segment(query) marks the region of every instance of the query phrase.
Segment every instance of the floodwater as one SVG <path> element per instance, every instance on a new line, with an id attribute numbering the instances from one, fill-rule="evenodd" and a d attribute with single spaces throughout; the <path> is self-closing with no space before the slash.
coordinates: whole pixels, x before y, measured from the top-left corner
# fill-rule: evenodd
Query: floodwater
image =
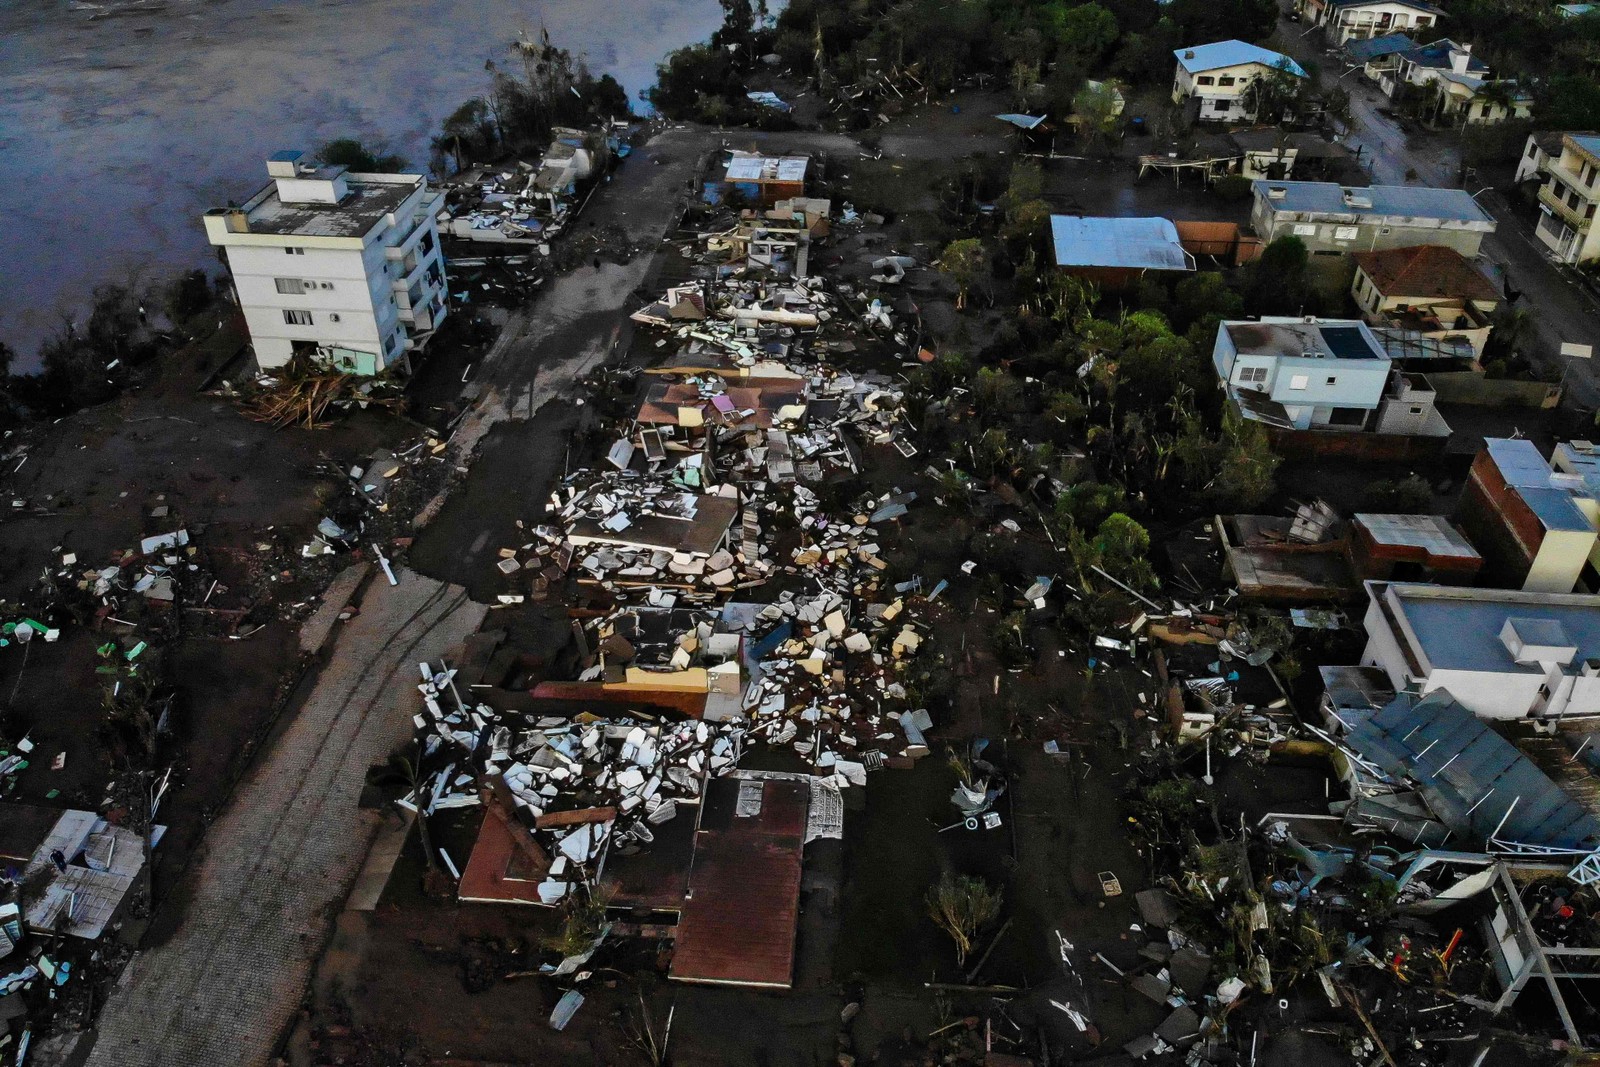
<path id="1" fill-rule="evenodd" d="M 276 149 L 313 147 L 347 134 L 400 153 L 415 167 L 426 167 L 429 139 L 444 116 L 487 85 L 485 62 L 509 60 L 508 44 L 520 33 L 547 28 L 554 43 L 586 61 L 594 73 L 612 73 L 636 100 L 666 51 L 707 37 L 722 18 L 717 0 L 547 0 L 542 4 L 473 0 L 0 0 L 0 266 L 8 298 L 0 307 L 0 338 L 31 360 L 39 342 L 100 283 L 153 281 L 197 265 L 214 266 L 199 218 L 204 209 L 247 196 L 264 183 L 264 159 Z"/>

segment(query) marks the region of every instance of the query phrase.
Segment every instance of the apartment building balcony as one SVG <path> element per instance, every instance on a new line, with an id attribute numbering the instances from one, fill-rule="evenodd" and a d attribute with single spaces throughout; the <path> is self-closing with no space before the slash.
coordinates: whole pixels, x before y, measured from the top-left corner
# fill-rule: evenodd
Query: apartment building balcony
<path id="1" fill-rule="evenodd" d="M 1580 206 L 1576 209 L 1571 206 L 1564 194 L 1559 194 L 1553 191 L 1551 185 L 1547 183 L 1540 188 L 1538 196 L 1539 202 L 1550 209 L 1555 215 L 1567 223 L 1573 229 L 1580 233 L 1587 232 L 1592 222 L 1592 216 L 1586 217 L 1586 213 L 1593 205 L 1593 201 L 1580 200 Z"/>

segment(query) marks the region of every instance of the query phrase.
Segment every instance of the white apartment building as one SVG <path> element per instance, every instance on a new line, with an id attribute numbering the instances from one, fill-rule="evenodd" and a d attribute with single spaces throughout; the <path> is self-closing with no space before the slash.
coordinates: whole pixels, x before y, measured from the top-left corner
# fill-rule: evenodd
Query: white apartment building
<path id="1" fill-rule="evenodd" d="M 344 167 L 302 163 L 303 152 L 278 152 L 266 163 L 270 183 L 241 206 L 207 210 L 204 221 L 210 243 L 222 247 L 261 369 L 281 367 L 298 354 L 352 373 L 373 375 L 402 360 L 423 343 L 447 313 L 447 285 L 436 220 L 442 197 L 421 175 L 352 173 Z"/>
<path id="2" fill-rule="evenodd" d="M 1229 40 L 1174 50 L 1177 64 L 1172 96 L 1174 104 L 1182 104 L 1194 99 L 1198 109 L 1195 117 L 1202 122 L 1245 122 L 1254 120 L 1254 109 L 1248 89 L 1258 79 L 1279 69 L 1302 79 L 1306 72 L 1293 60 L 1277 52 L 1238 40 Z"/>
<path id="3" fill-rule="evenodd" d="M 1539 133 L 1530 136 L 1516 175 L 1518 181 L 1536 177 L 1542 182 L 1538 197 L 1541 206 L 1535 233 L 1562 263 L 1579 263 L 1600 258 L 1600 229 L 1594 222 L 1600 200 L 1600 134 L 1570 132 L 1558 134 Z"/>
<path id="4" fill-rule="evenodd" d="M 1422 694 L 1445 688 L 1462 706 L 1484 719 L 1552 719 L 1600 714 L 1600 597 L 1592 596 L 1368 581 L 1365 627 L 1369 638 L 1361 664 L 1383 669 L 1396 691 Z"/>

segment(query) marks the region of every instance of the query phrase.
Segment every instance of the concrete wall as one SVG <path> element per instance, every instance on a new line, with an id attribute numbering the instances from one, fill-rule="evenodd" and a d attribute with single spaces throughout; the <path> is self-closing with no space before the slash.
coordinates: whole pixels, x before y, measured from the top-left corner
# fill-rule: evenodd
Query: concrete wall
<path id="1" fill-rule="evenodd" d="M 1559 387 L 1548 383 L 1501 379 L 1487 379 L 1481 373 L 1472 371 L 1446 372 L 1429 371 L 1427 376 L 1435 388 L 1439 402 L 1501 407 L 1550 408 L 1557 406 L 1560 395 Z"/>
<path id="2" fill-rule="evenodd" d="M 1345 459 L 1370 462 L 1420 462 L 1437 458 L 1443 451 L 1449 437 L 1399 435 L 1331 430 L 1286 430 L 1274 427 L 1266 427 L 1269 444 L 1278 455 L 1291 459 Z"/>
<path id="3" fill-rule="evenodd" d="M 1522 585 L 1523 590 L 1535 592 L 1570 593 L 1575 589 L 1581 572 L 1596 544 L 1596 534 L 1590 531 L 1547 530 L 1531 563 Z"/>

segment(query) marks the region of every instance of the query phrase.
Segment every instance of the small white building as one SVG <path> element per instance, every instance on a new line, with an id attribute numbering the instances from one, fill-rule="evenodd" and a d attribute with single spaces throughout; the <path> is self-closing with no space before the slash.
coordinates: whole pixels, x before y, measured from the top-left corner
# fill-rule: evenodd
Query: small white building
<path id="1" fill-rule="evenodd" d="M 222 247 L 260 368 L 280 368 L 298 354 L 356 374 L 376 374 L 404 358 L 427 339 L 447 313 L 447 285 L 436 220 L 443 194 L 430 188 L 423 175 L 352 173 L 344 167 L 302 163 L 303 152 L 278 152 L 267 162 L 269 184 L 240 206 L 210 209 L 203 218 L 210 243 Z"/>
<path id="2" fill-rule="evenodd" d="M 1592 596 L 1368 581 L 1369 604 L 1364 621 L 1368 639 L 1361 664 L 1383 669 L 1396 691 L 1422 695 L 1446 688 L 1462 706 L 1484 719 L 1547 719 L 1600 714 L 1600 597 Z"/>
<path id="3" fill-rule="evenodd" d="M 1304 23 L 1322 27 L 1330 45 L 1336 47 L 1350 40 L 1378 37 L 1388 34 L 1419 31 L 1434 26 L 1444 13 L 1440 8 L 1423 0 L 1300 0 L 1300 10 Z"/>
<path id="4" fill-rule="evenodd" d="M 1182 104 L 1192 99 L 1198 103 L 1197 120 L 1204 122 L 1243 122 L 1255 120 L 1255 111 L 1248 93 L 1250 86 L 1260 78 L 1278 70 L 1303 79 L 1306 73 L 1294 60 L 1277 52 L 1237 40 L 1229 40 L 1174 50 L 1177 66 L 1172 95 L 1173 103 Z"/>

